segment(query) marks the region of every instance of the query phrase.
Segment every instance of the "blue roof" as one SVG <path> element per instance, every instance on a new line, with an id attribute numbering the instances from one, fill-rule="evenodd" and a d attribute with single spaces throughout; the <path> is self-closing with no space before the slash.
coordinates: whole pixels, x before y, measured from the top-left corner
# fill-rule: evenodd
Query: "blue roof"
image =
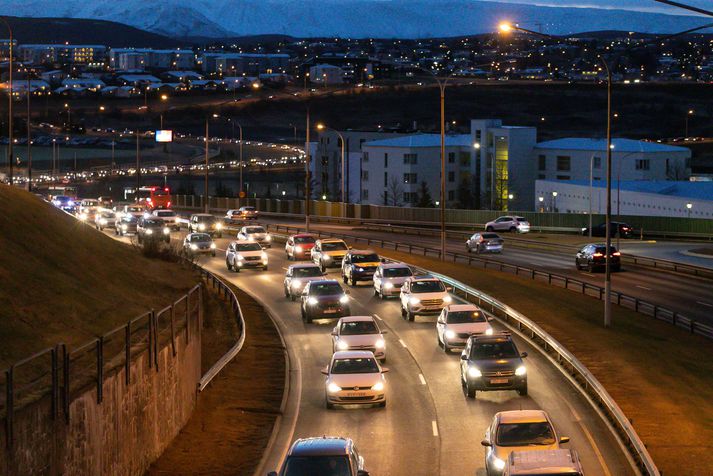
<path id="1" fill-rule="evenodd" d="M 440 147 L 441 142 L 441 138 L 440 134 L 416 134 L 367 142 L 362 146 L 393 147 L 413 148 L 424 147 Z M 473 138 L 468 134 L 461 134 L 457 135 L 446 135 L 444 144 L 448 147 L 462 146 L 460 147 L 471 147 Z"/>
<path id="2" fill-rule="evenodd" d="M 625 191 L 634 192 L 656 194 L 674 197 L 713 201 L 713 181 L 642 181 L 622 181 L 620 189 Z M 571 180 L 569 181 L 547 181 L 553 183 L 561 183 L 584 186 L 589 186 L 589 180 Z M 606 188 L 606 181 L 600 180 L 593 182 L 593 186 L 599 188 Z M 615 194 L 617 187 L 617 180 L 612 180 L 612 188 Z"/>
<path id="3" fill-rule="evenodd" d="M 613 153 L 624 152 L 628 153 L 637 152 L 645 152 L 649 153 L 658 152 L 681 152 L 690 151 L 688 148 L 668 145 L 659 143 L 619 138 L 611 140 L 614 146 Z M 536 144 L 536 149 L 563 149 L 593 151 L 606 151 L 606 139 L 584 138 L 564 138 L 555 140 L 547 141 Z"/>

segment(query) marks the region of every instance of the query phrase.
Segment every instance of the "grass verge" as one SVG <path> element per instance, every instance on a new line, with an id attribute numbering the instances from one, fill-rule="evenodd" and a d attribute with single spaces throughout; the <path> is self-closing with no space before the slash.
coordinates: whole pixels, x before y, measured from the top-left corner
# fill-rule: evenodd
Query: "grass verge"
<path id="1" fill-rule="evenodd" d="M 603 327 L 603 302 L 562 289 L 495 271 L 487 271 L 399 252 L 373 248 L 384 255 L 445 274 L 483 291 L 508 304 L 536 322 L 578 357 L 606 388 L 631 421 L 659 467 L 666 474 L 712 474 L 713 468 L 713 363 L 710 341 L 687 333 L 672 326 L 614 305 L 613 326 L 608 329 Z"/>

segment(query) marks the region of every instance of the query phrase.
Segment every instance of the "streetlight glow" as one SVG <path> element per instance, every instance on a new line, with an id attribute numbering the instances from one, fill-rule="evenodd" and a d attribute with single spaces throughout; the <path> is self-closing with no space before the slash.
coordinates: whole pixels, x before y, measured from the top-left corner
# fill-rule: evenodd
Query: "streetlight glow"
<path id="1" fill-rule="evenodd" d="M 473 145 L 474 149 L 480 149 L 481 145 L 480 143 L 474 143 Z"/>
<path id="2" fill-rule="evenodd" d="M 690 210 L 691 208 L 692 210 L 693 204 L 691 203 L 687 203 L 686 206 L 686 208 Z"/>
<path id="3" fill-rule="evenodd" d="M 557 191 L 553 191 L 552 194 L 553 197 L 557 197 L 558 196 L 558 192 Z"/>
<path id="4" fill-rule="evenodd" d="M 499 30 L 504 33 L 508 33 L 512 31 L 513 28 L 511 23 L 507 22 L 501 22 L 499 25 Z"/>

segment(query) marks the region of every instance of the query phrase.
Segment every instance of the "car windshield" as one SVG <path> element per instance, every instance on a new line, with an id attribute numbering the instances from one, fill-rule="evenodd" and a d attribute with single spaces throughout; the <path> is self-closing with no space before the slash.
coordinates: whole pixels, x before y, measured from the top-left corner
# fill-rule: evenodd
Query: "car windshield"
<path id="1" fill-rule="evenodd" d="M 310 295 L 324 296 L 329 295 L 334 295 L 343 293 L 341 286 L 335 282 L 330 282 L 326 283 L 313 283 L 309 289 Z"/>
<path id="2" fill-rule="evenodd" d="M 192 242 L 203 242 L 212 241 L 210 235 L 206 234 L 195 234 L 191 235 L 190 240 Z"/>
<path id="3" fill-rule="evenodd" d="M 310 266 L 311 267 L 301 267 L 293 268 L 292 276 L 295 278 L 314 277 L 322 276 L 322 272 L 319 267 L 315 266 L 314 267 Z"/>
<path id="4" fill-rule="evenodd" d="M 236 245 L 236 251 L 240 252 L 257 251 L 258 251 L 262 250 L 262 247 L 257 243 L 239 243 L 237 244 Z"/>
<path id="5" fill-rule="evenodd" d="M 470 310 L 466 311 L 456 311 L 448 312 L 446 322 L 450 324 L 479 323 L 487 322 L 485 315 L 481 311 L 475 310 Z"/>
<path id="6" fill-rule="evenodd" d="M 500 359 L 517 358 L 519 355 L 512 341 L 508 340 L 501 340 L 503 341 L 485 342 L 479 342 L 473 346 L 471 353 L 471 359 L 477 360 L 486 359 Z"/>
<path id="7" fill-rule="evenodd" d="M 213 216 L 198 216 L 197 218 L 197 222 L 202 223 L 211 223 L 216 221 L 216 218 Z"/>
<path id="8" fill-rule="evenodd" d="M 344 359 L 336 359 L 333 363 L 331 371 L 332 374 L 350 374 L 373 373 L 379 373 L 379 368 L 374 358 L 346 358 Z"/>
<path id="9" fill-rule="evenodd" d="M 325 251 L 333 251 L 346 250 L 347 246 L 344 242 L 340 241 L 330 241 L 332 242 L 322 243 L 322 250 Z"/>
<path id="10" fill-rule="evenodd" d="M 525 423 L 502 424 L 498 426 L 496 442 L 497 446 L 519 446 L 542 445 L 553 445 L 555 441 L 554 433 L 552 428 L 548 422 L 529 422 Z"/>
<path id="11" fill-rule="evenodd" d="M 131 223 L 136 223 L 138 220 L 138 218 L 134 216 L 130 215 L 123 217 L 123 221 Z"/>
<path id="12" fill-rule="evenodd" d="M 172 211 L 159 211 L 155 214 L 159 217 L 172 217 L 176 216 L 176 213 Z"/>
<path id="13" fill-rule="evenodd" d="M 428 293 L 441 292 L 445 291 L 445 285 L 440 281 L 433 280 L 429 281 L 416 281 L 412 283 L 411 288 L 411 293 Z"/>
<path id="14" fill-rule="evenodd" d="M 347 456 L 290 456 L 287 460 L 284 472 L 284 476 L 350 476 L 352 475 Z"/>
<path id="15" fill-rule="evenodd" d="M 293 241 L 297 244 L 311 244 L 315 243 L 315 238 L 310 236 L 306 236 L 302 237 L 295 237 Z"/>
<path id="16" fill-rule="evenodd" d="M 400 267 L 398 268 L 387 268 L 383 269 L 383 276 L 389 278 L 401 277 L 405 277 L 412 276 L 412 272 L 410 268 L 406 267 Z"/>
<path id="17" fill-rule="evenodd" d="M 255 210 L 255 208 L 253 207 L 244 207 L 240 210 L 247 212 L 254 212 Z"/>
<path id="18" fill-rule="evenodd" d="M 353 321 L 351 322 L 346 322 L 342 323 L 341 332 L 342 335 L 351 335 L 374 334 L 378 334 L 379 332 L 374 322 L 372 321 Z"/>
<path id="19" fill-rule="evenodd" d="M 127 208 L 127 211 L 131 213 L 142 212 L 144 211 L 143 207 L 137 206 L 131 206 Z"/>
<path id="20" fill-rule="evenodd" d="M 498 235 L 494 233 L 485 233 L 480 236 L 485 239 L 496 239 L 500 238 L 499 235 Z"/>
<path id="21" fill-rule="evenodd" d="M 264 228 L 262 227 L 249 227 L 245 229 L 245 232 L 249 234 L 261 233 L 265 233 L 266 232 Z"/>
<path id="22" fill-rule="evenodd" d="M 113 218 L 115 217 L 115 213 L 110 211 L 104 211 L 99 215 L 104 218 Z"/>
<path id="23" fill-rule="evenodd" d="M 520 217 L 518 217 L 517 220 L 519 222 L 527 223 L 527 219 Z"/>
<path id="24" fill-rule="evenodd" d="M 378 263 L 380 260 L 379 256 L 374 253 L 369 254 L 353 254 L 351 258 L 353 263 Z"/>
<path id="25" fill-rule="evenodd" d="M 163 222 L 159 220 L 145 219 L 143 225 L 146 227 L 154 227 L 163 226 Z"/>

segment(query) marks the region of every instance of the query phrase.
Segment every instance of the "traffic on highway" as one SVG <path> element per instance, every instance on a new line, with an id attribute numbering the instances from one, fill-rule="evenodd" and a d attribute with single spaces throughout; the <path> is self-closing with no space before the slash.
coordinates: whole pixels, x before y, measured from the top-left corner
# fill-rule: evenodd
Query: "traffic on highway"
<path id="1" fill-rule="evenodd" d="M 231 214 L 231 221 L 205 214 L 181 215 L 166 208 L 153 209 L 145 203 L 129 204 L 94 204 L 76 209 L 77 218 L 120 241 L 172 247 L 210 271 L 254 296 L 273 318 L 288 347 L 291 375 L 289 397 L 295 410 L 286 414 L 263 470 L 283 476 L 306 475 L 353 475 L 472 474 L 489 476 L 535 474 L 634 474 L 624 452 L 603 420 L 561 372 L 515 332 L 499 323 L 487 311 L 452 294 L 450 288 L 437 277 L 415 271 L 409 266 L 337 238 L 322 239 L 306 233 L 285 236 L 268 232 L 261 223 L 242 213 Z"/>

